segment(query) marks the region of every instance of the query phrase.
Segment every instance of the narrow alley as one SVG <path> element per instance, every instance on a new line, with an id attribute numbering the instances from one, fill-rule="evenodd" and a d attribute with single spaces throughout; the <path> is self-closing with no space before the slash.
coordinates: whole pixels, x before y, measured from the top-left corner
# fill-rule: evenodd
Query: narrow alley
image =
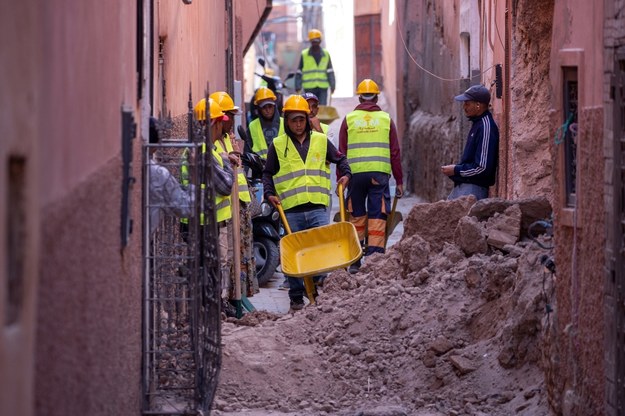
<path id="1" fill-rule="evenodd" d="M 447 0 L 108 0 L 104 2 L 0 0 L 0 194 L 0 323 L 0 416 L 510 416 L 625 416 L 625 0 Z"/>

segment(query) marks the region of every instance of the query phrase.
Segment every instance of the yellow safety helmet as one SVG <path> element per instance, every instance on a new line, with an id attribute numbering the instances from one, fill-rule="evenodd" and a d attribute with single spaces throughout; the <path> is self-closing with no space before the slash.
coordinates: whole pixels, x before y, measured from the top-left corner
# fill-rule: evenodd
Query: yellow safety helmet
<path id="1" fill-rule="evenodd" d="M 283 108 L 283 112 L 305 112 L 306 114 L 310 114 L 310 109 L 308 103 L 306 99 L 300 95 L 291 95 L 285 102 Z"/>
<path id="2" fill-rule="evenodd" d="M 266 87 L 260 87 L 257 91 L 254 98 L 254 105 L 258 105 L 259 102 L 263 100 L 270 99 L 274 101 L 278 100 L 277 99 L 276 95 L 270 89 Z"/>
<path id="3" fill-rule="evenodd" d="M 234 105 L 234 101 L 228 93 L 224 91 L 221 91 L 212 93 L 209 97 L 218 103 L 221 108 L 224 112 L 230 111 L 238 114 L 240 109 L 239 107 Z"/>
<path id="4" fill-rule="evenodd" d="M 264 74 L 268 76 L 273 77 L 275 75 L 275 71 L 271 68 L 267 68 L 264 70 Z"/>
<path id="5" fill-rule="evenodd" d="M 380 91 L 378 86 L 373 80 L 369 79 L 365 79 L 359 83 L 356 93 L 358 95 L 376 94 L 380 94 Z"/>
<path id="6" fill-rule="evenodd" d="M 321 40 L 322 36 L 322 32 L 320 30 L 316 29 L 313 29 L 309 31 L 308 36 L 308 40 L 311 41 L 315 39 L 317 39 Z"/>
<path id="7" fill-rule="evenodd" d="M 214 99 L 209 98 L 209 102 L 210 118 L 214 119 L 226 116 L 225 115 L 218 103 Z M 205 121 L 206 107 L 206 99 L 202 99 L 195 105 L 194 110 L 195 116 L 198 121 Z"/>

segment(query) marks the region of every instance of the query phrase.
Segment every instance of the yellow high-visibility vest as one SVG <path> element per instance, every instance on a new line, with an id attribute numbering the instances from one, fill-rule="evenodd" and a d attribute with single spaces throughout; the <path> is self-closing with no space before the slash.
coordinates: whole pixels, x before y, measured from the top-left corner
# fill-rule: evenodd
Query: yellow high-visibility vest
<path id="1" fill-rule="evenodd" d="M 279 136 L 274 140 L 274 144 L 280 167 L 278 172 L 273 178 L 275 188 L 282 205 L 285 210 L 307 203 L 321 204 L 327 206 L 330 202 L 330 168 L 326 162 L 327 146 L 327 138 L 323 133 L 312 132 L 306 161 L 302 160 L 299 153 L 289 137 L 285 134 Z"/>
<path id="2" fill-rule="evenodd" d="M 249 128 L 250 133 L 252 140 L 252 151 L 256 153 L 265 160 L 267 157 L 268 147 L 263 130 L 261 125 L 260 118 L 256 118 L 250 123 Z M 280 117 L 280 120 L 278 136 L 284 134 L 284 121 L 282 117 Z"/>
<path id="3" fill-rule="evenodd" d="M 215 201 L 217 213 L 216 214 L 217 223 L 232 218 L 231 203 L 230 196 L 224 196 L 216 193 L 216 197 Z M 188 151 L 186 148 L 183 157 L 183 162 L 181 166 L 181 181 L 182 185 L 188 185 L 189 179 L 188 165 L 186 162 Z M 223 161 L 220 154 L 216 152 L 215 148 L 213 148 L 211 153 L 215 156 L 221 167 L 223 167 Z M 200 224 L 204 226 L 204 214 L 202 211 L 200 218 Z M 181 218 L 179 222 L 188 223 L 188 218 Z M 206 153 L 206 145 L 202 144 L 202 153 Z M 205 184 L 201 183 L 201 188 L 205 189 Z"/>
<path id="4" fill-rule="evenodd" d="M 381 111 L 369 111 L 355 110 L 347 115 L 348 140 L 347 147 L 347 156 L 351 169 L 352 173 L 371 172 L 381 172 L 391 174 L 390 147 L 389 137 L 391 120 L 388 113 Z"/>
<path id="5" fill-rule="evenodd" d="M 302 51 L 302 86 L 305 90 L 315 88 L 324 88 L 326 89 L 330 87 L 327 71 L 330 59 L 330 56 L 327 50 L 322 48 L 323 55 L 318 65 L 313 56 L 309 54 L 309 48 Z"/>
<path id="6" fill-rule="evenodd" d="M 250 191 L 249 193 L 248 183 L 244 171 L 242 167 L 237 167 L 237 175 L 239 198 L 242 201 L 247 203 L 251 202 Z M 222 153 L 224 152 L 229 153 L 234 151 L 231 140 L 229 134 L 224 134 L 223 140 L 227 149 L 223 149 L 220 139 L 215 142 L 215 144 L 218 153 Z"/>

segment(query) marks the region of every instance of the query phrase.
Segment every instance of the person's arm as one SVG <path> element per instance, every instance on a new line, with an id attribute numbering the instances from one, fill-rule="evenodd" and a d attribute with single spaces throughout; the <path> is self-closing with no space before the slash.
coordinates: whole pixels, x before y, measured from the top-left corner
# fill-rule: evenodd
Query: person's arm
<path id="1" fill-rule="evenodd" d="M 275 200 L 279 201 L 275 187 L 273 177 L 279 170 L 279 162 L 273 142 L 268 148 L 267 159 L 264 167 L 262 176 L 263 190 L 265 199 L 271 201 L 275 206 Z"/>
<path id="2" fill-rule="evenodd" d="M 192 208 L 195 200 L 195 190 L 193 185 L 189 185 L 185 190 L 168 169 L 160 165 L 154 164 L 150 166 L 150 183 L 151 203 L 159 206 L 166 214 L 182 217 L 189 217 L 193 216 L 193 212 Z"/>
<path id="3" fill-rule="evenodd" d="M 336 86 L 335 76 L 330 55 L 328 52 L 329 63 L 328 61 L 327 73 L 328 81 L 330 86 L 331 92 L 332 93 L 334 93 Z"/>
<path id="4" fill-rule="evenodd" d="M 300 54 L 300 59 L 299 63 L 298 68 L 295 74 L 295 90 L 299 92 L 302 88 L 302 80 L 303 62 L 303 58 Z"/>
<path id="5" fill-rule="evenodd" d="M 226 196 L 231 194 L 234 177 L 234 173 L 227 156 L 222 156 L 223 162 L 223 168 L 220 164 L 214 155 L 213 155 L 212 159 L 214 176 L 214 187 L 216 191 L 219 195 Z"/>
<path id="6" fill-rule="evenodd" d="M 335 163 L 337 166 L 336 173 L 337 171 L 337 189 L 336 191 L 338 196 L 338 185 L 341 184 L 343 185 L 343 189 L 345 190 L 352 176 L 351 171 L 346 155 L 340 153 L 328 138 L 327 141 L 327 146 L 326 161 L 331 163 Z"/>
<path id="7" fill-rule="evenodd" d="M 347 176 L 349 180 L 352 176 L 351 169 L 348 162 L 346 155 L 339 151 L 328 138 L 327 141 L 327 146 L 326 161 L 337 165 L 337 177 Z"/>
<path id="8" fill-rule="evenodd" d="M 348 132 L 346 117 L 345 117 L 342 122 L 339 131 L 339 144 L 338 151 L 342 154 L 346 155 L 347 154 Z M 338 168 L 336 172 L 337 174 L 337 179 L 341 178 L 340 177 L 340 174 L 338 170 Z"/>
<path id="9" fill-rule="evenodd" d="M 473 146 L 474 153 L 472 158 L 466 162 L 456 165 L 454 169 L 454 174 L 466 178 L 476 176 L 485 172 L 487 168 L 491 167 L 495 162 L 495 157 L 493 149 L 495 141 L 492 137 L 489 121 L 487 117 L 483 117 L 478 123 L 476 130 L 473 136 L 474 143 Z"/>

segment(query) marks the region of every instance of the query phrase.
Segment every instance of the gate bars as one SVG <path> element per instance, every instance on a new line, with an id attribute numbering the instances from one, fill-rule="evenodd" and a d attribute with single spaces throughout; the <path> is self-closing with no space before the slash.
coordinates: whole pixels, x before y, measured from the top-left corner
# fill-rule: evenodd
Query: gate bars
<path id="1" fill-rule="evenodd" d="M 211 153 L 202 151 L 208 135 L 193 118 L 191 95 L 189 93 L 189 109 L 186 122 L 186 138 L 170 137 L 177 132 L 161 131 L 161 144 L 145 144 L 143 150 L 144 227 L 143 240 L 144 253 L 143 326 L 142 331 L 143 347 L 142 381 L 143 389 L 142 415 L 208 415 L 216 390 L 221 361 L 221 312 L 219 252 Z M 192 214 L 184 224 L 179 217 L 168 213 L 171 207 L 150 203 L 156 199 L 150 193 L 150 164 L 155 162 L 166 168 L 181 182 L 181 165 L 187 165 L 186 181 L 193 186 L 195 197 L 191 208 Z M 156 149 L 154 160 L 151 154 Z M 160 211 L 160 215 L 154 215 L 155 211 Z"/>

